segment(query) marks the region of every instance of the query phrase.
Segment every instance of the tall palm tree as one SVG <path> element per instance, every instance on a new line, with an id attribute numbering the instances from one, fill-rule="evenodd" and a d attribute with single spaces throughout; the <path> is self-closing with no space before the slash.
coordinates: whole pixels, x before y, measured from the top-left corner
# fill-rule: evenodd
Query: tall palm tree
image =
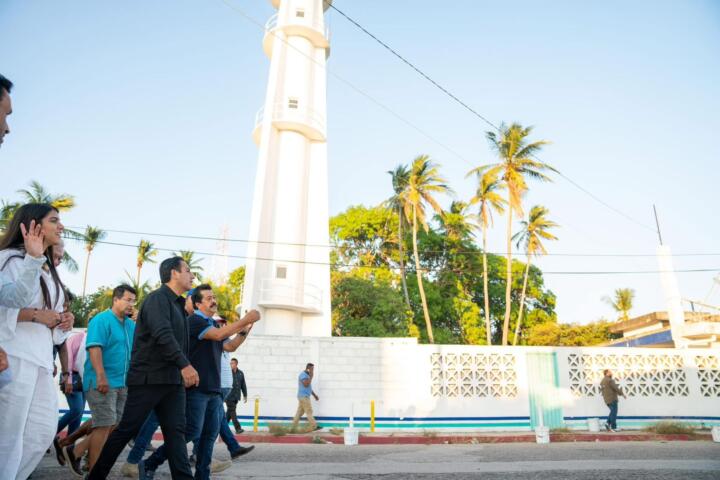
<path id="1" fill-rule="evenodd" d="M 158 250 L 154 248 L 154 244 L 146 240 L 141 239 L 138 247 L 137 258 L 137 275 L 135 285 L 141 285 L 140 280 L 141 271 L 144 263 L 155 263 L 154 257 L 158 254 Z"/>
<path id="2" fill-rule="evenodd" d="M 473 215 L 468 215 L 468 210 L 469 204 L 462 201 L 453 201 L 450 206 L 449 210 L 441 213 L 437 217 L 445 234 L 449 240 L 458 241 L 468 240 L 474 236 L 473 231 Z"/>
<path id="3" fill-rule="evenodd" d="M 505 309 L 502 338 L 502 343 L 505 347 L 508 341 L 511 306 L 512 271 L 512 224 L 513 212 L 519 217 L 523 217 L 522 202 L 522 197 L 528 189 L 526 178 L 544 181 L 550 181 L 549 177 L 542 172 L 547 171 L 556 171 L 554 168 L 536 159 L 535 155 L 549 142 L 542 140 L 529 143 L 528 137 L 532 131 L 532 127 L 524 127 L 516 122 L 509 126 L 502 123 L 498 132 L 490 131 L 486 132 L 486 136 L 499 158 L 499 162 L 478 167 L 472 170 L 471 173 L 480 173 L 487 172 L 500 178 L 506 186 L 508 207 L 507 214 L 506 246 L 507 250 Z"/>
<path id="4" fill-rule="evenodd" d="M 195 257 L 195 252 L 187 250 L 181 250 L 173 254 L 176 256 L 180 256 L 185 262 L 190 270 L 196 278 L 200 278 L 201 273 L 204 270 L 200 263 L 203 259 Z"/>
<path id="5" fill-rule="evenodd" d="M 75 207 L 75 201 L 73 196 L 65 194 L 50 194 L 45 187 L 38 182 L 34 180 L 30 182 L 28 189 L 22 189 L 17 191 L 24 197 L 24 203 L 48 203 L 61 212 L 70 210 Z"/>
<path id="6" fill-rule="evenodd" d="M 488 345 L 492 345 L 491 326 L 490 317 L 487 268 L 487 233 L 488 227 L 493 225 L 493 219 L 492 215 L 493 211 L 501 215 L 503 215 L 507 201 L 503 199 L 499 192 L 503 187 L 502 182 L 498 179 L 496 175 L 476 173 L 478 181 L 478 184 L 475 195 L 470 199 L 470 205 L 479 204 L 478 220 L 482 233 L 483 263 L 483 276 L 484 308 L 486 328 L 486 339 Z"/>
<path id="7" fill-rule="evenodd" d="M 446 180 L 439 174 L 438 165 L 432 162 L 428 155 L 420 155 L 414 159 L 411 166 L 407 184 L 405 188 L 399 196 L 405 216 L 412 226 L 413 249 L 418 285 L 428 336 L 429 343 L 434 343 L 431 321 L 428 310 L 423 284 L 417 244 L 417 231 L 420 224 L 427 233 L 429 228 L 427 223 L 426 212 L 426 203 L 437 213 L 441 213 L 442 209 L 433 195 L 438 194 L 447 194 L 451 192 L 450 187 L 446 184 Z"/>
<path id="8" fill-rule="evenodd" d="M 403 214 L 403 207 L 401 197 L 407 186 L 409 180 L 410 170 L 406 165 L 397 165 L 396 169 L 386 172 L 391 175 L 394 195 L 386 201 L 387 207 L 398 213 L 398 232 L 399 260 L 401 275 L 401 281 L 406 304 L 408 310 L 412 310 L 407 286 L 405 264 L 403 228 L 407 220 Z"/>
<path id="9" fill-rule="evenodd" d="M 620 320 L 625 321 L 629 320 L 629 312 L 632 308 L 635 295 L 634 289 L 628 288 L 620 288 L 615 290 L 614 295 L 614 299 L 606 296 L 602 300 L 609 304 L 614 310 L 620 314 Z"/>
<path id="10" fill-rule="evenodd" d="M 549 232 L 553 228 L 560 226 L 547 218 L 549 210 L 543 206 L 535 205 L 529 212 L 528 219 L 521 222 L 522 227 L 521 231 L 514 235 L 512 239 L 517 241 L 516 247 L 520 249 L 521 243 L 524 247 L 526 258 L 526 265 L 518 315 L 513 342 L 516 346 L 520 331 L 529 272 L 532 257 L 547 253 L 542 241 L 545 240 L 558 240 L 555 236 Z"/>
<path id="11" fill-rule="evenodd" d="M 101 241 L 106 237 L 107 233 L 99 228 L 94 227 L 87 225 L 84 236 L 85 247 L 87 254 L 84 271 L 82 294 L 83 298 L 85 296 L 89 262 L 91 254 L 95 247 L 97 242 Z"/>

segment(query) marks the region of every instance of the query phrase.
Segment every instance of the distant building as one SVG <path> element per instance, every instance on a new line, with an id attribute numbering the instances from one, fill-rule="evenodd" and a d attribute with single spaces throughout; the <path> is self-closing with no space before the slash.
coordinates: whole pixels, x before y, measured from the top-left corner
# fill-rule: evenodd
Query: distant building
<path id="1" fill-rule="evenodd" d="M 618 347 L 638 347 L 671 348 L 675 347 L 672 337 L 670 322 L 666 311 L 648 313 L 625 321 L 618 322 L 610 327 L 610 332 L 614 334 L 621 334 L 622 337 L 608 342 L 605 346 Z M 720 347 L 720 316 L 701 312 L 685 312 L 682 336 L 686 339 L 689 347 L 696 348 L 703 348 Z"/>

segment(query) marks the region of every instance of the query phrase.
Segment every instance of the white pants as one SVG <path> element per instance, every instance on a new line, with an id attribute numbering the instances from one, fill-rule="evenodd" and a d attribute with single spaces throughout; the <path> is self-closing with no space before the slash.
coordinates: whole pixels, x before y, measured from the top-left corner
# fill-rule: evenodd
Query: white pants
<path id="1" fill-rule="evenodd" d="M 16 479 L 25 480 L 34 470 L 52 443 L 56 431 L 58 419 L 57 395 L 53 383 L 52 372 L 27 361 L 8 355 L 8 359 L 13 376 L 12 382 L 0 390 L 0 470 L 3 479 Z"/>

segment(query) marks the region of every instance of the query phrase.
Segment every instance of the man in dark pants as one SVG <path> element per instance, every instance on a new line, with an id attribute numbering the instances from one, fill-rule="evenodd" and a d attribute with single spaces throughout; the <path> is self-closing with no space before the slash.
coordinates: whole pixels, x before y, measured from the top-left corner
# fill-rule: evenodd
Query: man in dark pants
<path id="1" fill-rule="evenodd" d="M 604 400 L 610 411 L 607 421 L 605 425 L 606 430 L 615 432 L 618 430 L 616 422 L 618 409 L 618 399 L 620 394 L 626 399 L 627 399 L 626 395 L 613 379 L 611 370 L 605 368 L 604 373 L 604 377 L 601 383 L 601 392 Z"/>
<path id="2" fill-rule="evenodd" d="M 185 299 L 179 295 L 191 289 L 194 277 L 182 257 L 173 257 L 163 261 L 160 266 L 160 278 L 163 285 L 146 297 L 138 316 L 129 370 L 127 376 L 128 396 L 122 419 L 105 444 L 100 456 L 89 475 L 88 479 L 105 479 L 128 442 L 135 437 L 152 409 L 156 413 L 164 436 L 171 473 L 173 479 L 191 480 L 193 476 L 188 459 L 185 441 L 185 388 L 199 385 L 199 376 L 188 360 L 188 324 L 184 310 Z"/>
<path id="3" fill-rule="evenodd" d="M 226 421 L 230 421 L 233 423 L 236 433 L 241 433 L 244 431 L 240 423 L 237 418 L 236 407 L 242 396 L 244 403 L 247 403 L 247 388 L 243 372 L 238 369 L 238 360 L 234 358 L 230 360 L 233 380 L 231 391 L 225 400 L 227 406 Z"/>

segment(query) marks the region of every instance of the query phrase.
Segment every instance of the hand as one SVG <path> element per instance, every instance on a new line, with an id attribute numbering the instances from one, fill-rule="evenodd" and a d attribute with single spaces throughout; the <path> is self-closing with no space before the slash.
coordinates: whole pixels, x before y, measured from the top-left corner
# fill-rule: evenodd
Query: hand
<path id="1" fill-rule="evenodd" d="M 60 314 L 60 324 L 57 326 L 66 332 L 72 330 L 74 323 L 74 314 L 68 311 L 66 311 Z"/>
<path id="2" fill-rule="evenodd" d="M 257 310 L 253 309 L 254 310 L 251 310 L 246 314 L 244 318 L 248 321 L 252 323 L 259 321 L 261 317 L 259 312 Z"/>
<path id="3" fill-rule="evenodd" d="M 34 313 L 35 321 L 44 325 L 51 329 L 57 327 L 61 322 L 61 315 L 57 312 L 53 310 L 38 310 Z"/>
<path id="4" fill-rule="evenodd" d="M 181 374 L 183 379 L 184 385 L 187 388 L 194 386 L 199 386 L 199 377 L 198 372 L 191 366 L 193 365 L 189 365 L 181 369 Z"/>
<path id="5" fill-rule="evenodd" d="M 0 373 L 8 368 L 9 368 L 9 364 L 6 352 L 1 348 L 0 349 Z"/>
<path id="6" fill-rule="evenodd" d="M 319 401 L 319 399 L 318 395 L 317 395 L 314 393 L 312 394 L 316 401 Z"/>
<path id="7" fill-rule="evenodd" d="M 72 375 L 68 375 L 67 379 L 64 385 L 64 393 L 69 394 L 73 393 Z"/>
<path id="8" fill-rule="evenodd" d="M 35 220 L 31 220 L 29 229 L 26 229 L 24 224 L 20 224 L 21 231 L 24 241 L 25 252 L 33 257 L 38 258 L 42 256 L 44 252 L 44 235 L 42 232 L 42 227 L 40 224 L 36 224 Z"/>
<path id="9" fill-rule="evenodd" d="M 109 385 L 105 374 L 101 374 L 97 375 L 97 386 L 96 388 L 99 393 L 104 394 L 108 393 L 109 389 Z"/>
<path id="10" fill-rule="evenodd" d="M 244 397 L 243 402 L 243 403 L 247 403 L 247 397 Z"/>
<path id="11" fill-rule="evenodd" d="M 239 333 L 246 337 L 249 334 L 252 329 L 254 325 L 254 323 L 242 329 Z"/>

